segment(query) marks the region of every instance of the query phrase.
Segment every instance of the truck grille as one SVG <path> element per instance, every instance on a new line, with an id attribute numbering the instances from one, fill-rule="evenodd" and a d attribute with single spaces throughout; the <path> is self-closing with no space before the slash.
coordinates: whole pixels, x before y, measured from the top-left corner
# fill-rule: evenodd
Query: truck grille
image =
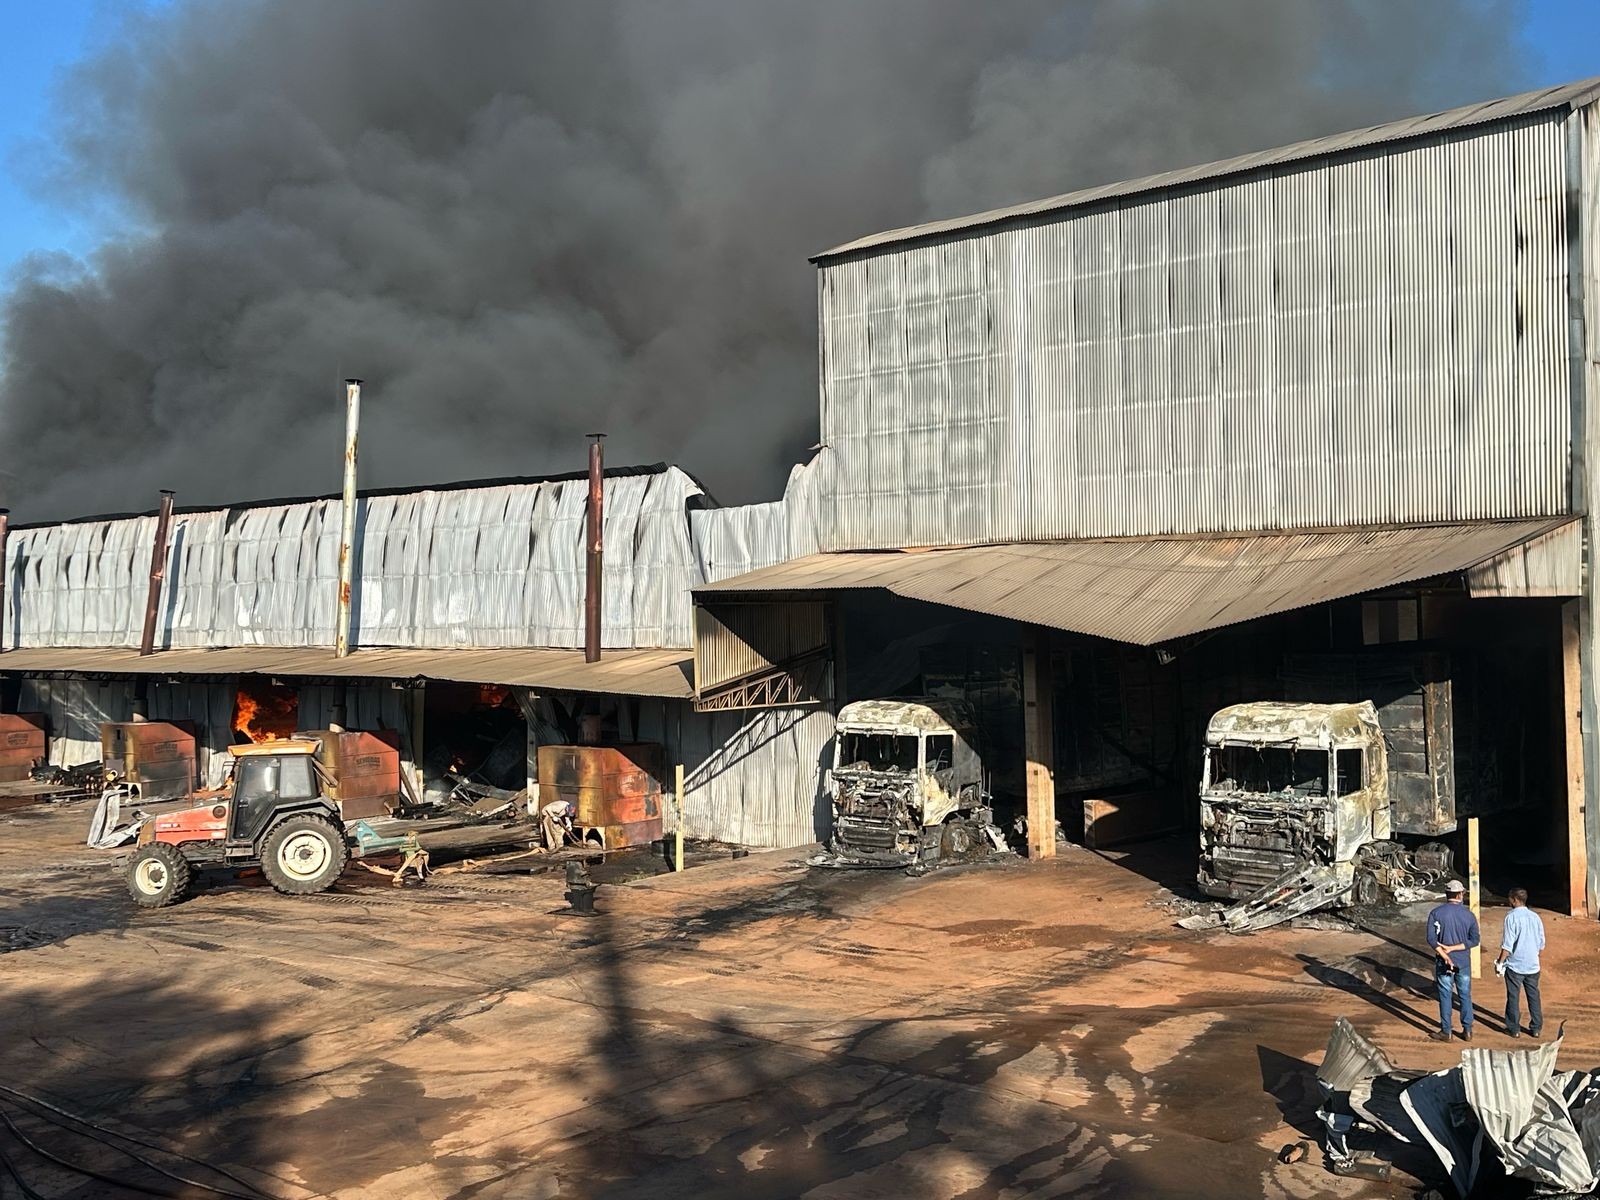
<path id="1" fill-rule="evenodd" d="M 895 848 L 898 831 L 892 823 L 841 815 L 836 822 L 836 836 L 841 843 L 850 847 L 865 850 L 891 850 Z"/>

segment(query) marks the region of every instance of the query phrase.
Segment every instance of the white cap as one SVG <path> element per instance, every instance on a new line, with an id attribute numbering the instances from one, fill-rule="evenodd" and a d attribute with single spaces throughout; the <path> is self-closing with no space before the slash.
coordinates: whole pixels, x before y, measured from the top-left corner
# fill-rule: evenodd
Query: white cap
<path id="1" fill-rule="evenodd" d="M 1459 880 L 1451 879 L 1445 884 L 1445 892 L 1449 894 L 1455 894 L 1465 892 L 1465 887 Z"/>

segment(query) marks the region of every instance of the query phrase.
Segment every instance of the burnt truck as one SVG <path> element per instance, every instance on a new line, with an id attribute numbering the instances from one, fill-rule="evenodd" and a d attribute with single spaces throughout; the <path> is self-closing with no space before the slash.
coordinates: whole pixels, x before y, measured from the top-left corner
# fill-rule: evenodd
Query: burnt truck
<path id="1" fill-rule="evenodd" d="M 1441 883 L 1451 868 L 1450 850 L 1435 841 L 1413 846 L 1396 839 L 1398 833 L 1440 833 L 1437 821 L 1417 822 L 1395 799 L 1395 779 L 1378 710 L 1371 701 L 1338 704 L 1269 702 L 1234 705 L 1214 714 L 1207 729 L 1200 793 L 1200 858 L 1197 884 L 1206 895 L 1241 902 L 1224 913 L 1185 920 L 1187 928 L 1261 929 L 1320 907 L 1406 898 Z"/>
<path id="2" fill-rule="evenodd" d="M 903 867 L 918 871 L 1005 845 L 993 823 L 985 777 L 970 719 L 959 706 L 935 700 L 870 700 L 845 704 L 836 721 L 835 750 L 830 779 L 833 825 L 827 851 L 818 865 Z"/>

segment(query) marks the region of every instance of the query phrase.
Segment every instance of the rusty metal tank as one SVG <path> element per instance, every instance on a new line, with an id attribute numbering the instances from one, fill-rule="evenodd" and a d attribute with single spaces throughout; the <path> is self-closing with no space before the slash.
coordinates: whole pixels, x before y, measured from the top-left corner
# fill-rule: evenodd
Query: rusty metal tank
<path id="1" fill-rule="evenodd" d="M 559 801 L 569 801 L 574 807 L 574 822 L 585 835 L 597 830 L 607 849 L 646 845 L 663 837 L 662 798 L 662 746 L 651 742 L 616 746 L 560 745 L 539 746 L 537 756 L 540 809 Z"/>
<path id="2" fill-rule="evenodd" d="M 27 780 L 34 763 L 48 758 L 46 719 L 44 714 L 13 713 L 0 715 L 0 783 Z"/>
<path id="3" fill-rule="evenodd" d="M 101 724 L 102 763 L 107 771 L 116 771 L 121 781 L 139 784 L 141 796 L 146 799 L 184 798 L 194 792 L 196 776 L 196 740 L 194 726 L 191 722 L 140 721 Z"/>
<path id="4" fill-rule="evenodd" d="M 321 747 L 315 757 L 332 781 L 326 785 L 328 797 L 338 802 L 342 816 L 347 820 L 386 815 L 400 805 L 400 759 L 398 734 L 392 731 L 347 731 L 319 730 L 296 735 L 319 739 Z"/>

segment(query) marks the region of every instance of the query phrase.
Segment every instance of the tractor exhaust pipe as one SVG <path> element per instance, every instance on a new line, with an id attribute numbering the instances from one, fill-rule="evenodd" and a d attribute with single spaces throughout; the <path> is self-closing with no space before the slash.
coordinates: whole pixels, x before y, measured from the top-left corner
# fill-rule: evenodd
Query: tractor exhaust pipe
<path id="1" fill-rule="evenodd" d="M 155 647 L 156 630 L 162 596 L 162 586 L 166 566 L 169 530 L 174 506 L 174 491 L 162 488 L 155 533 L 148 585 L 146 607 L 139 653 L 141 657 L 153 655 Z"/>
<path id="2" fill-rule="evenodd" d="M 342 505 L 342 521 L 338 571 L 338 600 L 335 656 L 347 657 L 350 651 L 351 605 L 353 578 L 353 545 L 355 526 L 357 463 L 361 379 L 346 379 L 347 413 Z"/>
<path id="3" fill-rule="evenodd" d="M 603 515 L 604 497 L 602 432 L 590 435 L 586 545 L 586 586 L 584 616 L 585 663 L 599 662 L 602 652 Z"/>
<path id="4" fill-rule="evenodd" d="M 7 560 L 9 509 L 0 507 L 0 654 L 6 651 L 5 633 L 6 591 L 6 582 L 8 577 Z"/>

